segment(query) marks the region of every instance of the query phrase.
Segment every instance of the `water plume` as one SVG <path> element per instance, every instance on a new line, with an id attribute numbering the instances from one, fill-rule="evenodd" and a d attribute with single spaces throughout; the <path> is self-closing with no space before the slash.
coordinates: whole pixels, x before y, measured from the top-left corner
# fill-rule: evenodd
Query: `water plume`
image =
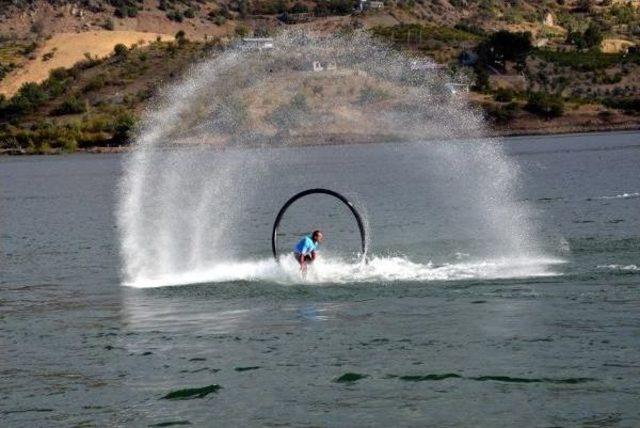
<path id="1" fill-rule="evenodd" d="M 131 154 L 126 163 L 117 215 L 121 237 L 124 283 L 137 286 L 162 285 L 190 282 L 244 280 L 292 280 L 291 267 L 279 266 L 268 259 L 268 229 L 277 209 L 277 205 L 256 206 L 255 199 L 278 201 L 302 189 L 287 182 L 291 171 L 309 162 L 302 147 L 325 144 L 393 142 L 416 143 L 415 151 L 425 159 L 424 167 L 406 170 L 400 182 L 411 183 L 419 198 L 442 201 L 443 206 L 459 204 L 450 218 L 458 222 L 455 227 L 473 229 L 473 238 L 485 243 L 474 255 L 473 266 L 502 266 L 505 260 L 541 260 L 534 234 L 527 220 L 527 208 L 513 201 L 519 178 L 516 166 L 506 159 L 498 142 L 485 138 L 483 116 L 463 98 L 450 92 L 451 82 L 464 83 L 464 76 L 449 74 L 430 60 L 416 58 L 384 45 L 359 31 L 332 37 L 314 37 L 298 31 L 285 32 L 274 39 L 274 49 L 252 50 L 239 45 L 193 67 L 178 84 L 167 87 L 145 116 Z M 374 262 L 362 272 L 360 266 L 342 265 L 340 261 L 325 264 L 337 282 L 366 280 L 381 281 L 398 279 L 427 280 L 438 276 L 433 269 L 452 265 L 445 261 L 434 268 L 426 259 L 418 263 L 403 257 L 385 258 L 375 252 L 376 229 L 372 226 Z M 369 212 L 376 209 L 355 181 L 336 183 Z M 427 224 L 425 234 L 445 238 L 453 229 Z M 264 232 L 264 247 L 247 249 L 246 242 L 256 241 L 258 232 Z M 328 174 L 313 176 L 315 184 L 336 184 Z M 527 268 L 518 272 L 527 274 L 549 273 Z M 403 169 L 391 155 L 389 167 Z M 385 263 L 393 266 L 388 273 L 383 273 Z M 408 200 L 403 211 L 414 208 Z"/>

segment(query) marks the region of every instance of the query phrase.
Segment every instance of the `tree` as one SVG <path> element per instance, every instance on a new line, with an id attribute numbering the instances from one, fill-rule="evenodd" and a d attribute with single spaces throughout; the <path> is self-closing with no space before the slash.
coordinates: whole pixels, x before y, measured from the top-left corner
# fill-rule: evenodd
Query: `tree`
<path id="1" fill-rule="evenodd" d="M 113 133 L 112 141 L 114 144 L 121 145 L 125 144 L 129 142 L 131 137 L 131 134 L 135 126 L 135 118 L 129 113 L 124 113 L 116 119 L 113 125 L 114 135 Z"/>
<path id="2" fill-rule="evenodd" d="M 562 97 L 544 92 L 531 92 L 528 97 L 528 101 L 525 107 L 526 110 L 543 118 L 548 119 L 559 117 L 564 114 L 564 101 Z"/>
<path id="3" fill-rule="evenodd" d="M 601 31 L 600 26 L 593 22 L 591 22 L 588 27 L 583 34 L 583 38 L 586 45 L 589 49 L 599 48 L 600 45 L 603 39 L 603 36 Z"/>
<path id="4" fill-rule="evenodd" d="M 492 66 L 498 66 L 504 68 L 507 61 L 515 62 L 523 68 L 527 57 L 532 49 L 531 36 L 531 32 L 521 32 L 513 33 L 506 30 L 500 30 L 481 43 L 477 48 L 480 62 Z"/>

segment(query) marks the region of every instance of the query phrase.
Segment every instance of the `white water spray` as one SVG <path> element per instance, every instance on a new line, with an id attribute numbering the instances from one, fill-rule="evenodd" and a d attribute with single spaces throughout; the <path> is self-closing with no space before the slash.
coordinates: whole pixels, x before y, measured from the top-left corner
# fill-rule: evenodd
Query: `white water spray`
<path id="1" fill-rule="evenodd" d="M 431 62 L 417 60 L 375 42 L 362 33 L 330 38 L 311 38 L 302 33 L 285 33 L 275 39 L 275 49 L 263 51 L 230 49 L 191 69 L 182 82 L 167 89 L 155 109 L 147 113 L 131 156 L 126 163 L 118 212 L 125 285 L 151 286 L 213 281 L 254 280 L 299 281 L 294 265 L 270 261 L 265 253 L 257 254 L 241 244 L 257 239 L 250 230 L 263 230 L 268 249 L 268 228 L 277 208 L 258 213 L 252 202 L 257 198 L 283 201 L 300 189 L 277 184 L 287 178 L 283 157 L 293 161 L 293 167 L 309 161 L 298 147 L 311 144 L 361 142 L 424 142 L 418 150 L 428 159 L 426 167 L 404 171 L 405 184 L 415 187 L 415 197 L 438 195 L 444 206 L 457 203 L 456 227 L 473 231 L 479 241 L 491 242 L 473 255 L 473 261 L 433 264 L 400 257 L 376 257 L 376 229 L 372 230 L 374 259 L 368 266 L 350 265 L 336 259 L 318 264 L 313 282 L 347 282 L 446 279 L 546 275 L 550 260 L 539 254 L 534 234 L 527 221 L 527 208 L 514 202 L 517 185 L 517 168 L 507 160 L 497 142 L 481 138 L 484 120 L 462 97 L 450 95 L 445 84 L 453 78 L 437 70 Z M 339 183 L 343 187 L 361 200 L 357 184 Z M 436 233 L 446 238 L 453 230 L 440 230 Z M 326 70 L 313 72 L 314 62 Z M 434 189 L 433 177 L 441 178 Z M 385 170 L 379 170 L 377 176 L 384 178 Z M 376 208 L 361 202 L 370 211 Z"/>

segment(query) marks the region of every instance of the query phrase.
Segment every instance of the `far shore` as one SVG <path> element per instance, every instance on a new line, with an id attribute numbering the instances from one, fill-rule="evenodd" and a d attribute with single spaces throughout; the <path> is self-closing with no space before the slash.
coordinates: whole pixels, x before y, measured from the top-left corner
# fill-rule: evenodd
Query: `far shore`
<path id="1" fill-rule="evenodd" d="M 484 135 L 478 136 L 469 135 L 460 138 L 500 138 L 538 136 L 571 135 L 627 132 L 640 131 L 640 123 L 604 126 L 600 125 L 588 126 L 551 126 L 546 128 L 530 129 L 490 129 Z M 351 135 L 334 136 L 324 137 L 324 142 L 317 139 L 305 138 L 299 140 L 297 146 L 347 145 L 352 144 L 381 144 L 400 141 L 387 136 L 377 137 L 373 136 Z M 132 149 L 131 145 L 124 146 L 100 146 L 79 148 L 73 153 L 100 154 L 129 153 Z M 22 155 L 28 156 L 35 155 L 57 155 L 66 153 L 59 151 L 53 151 L 49 153 L 31 153 L 23 149 L 0 149 L 0 154 L 5 156 Z M 184 147 L 189 146 L 185 143 Z"/>

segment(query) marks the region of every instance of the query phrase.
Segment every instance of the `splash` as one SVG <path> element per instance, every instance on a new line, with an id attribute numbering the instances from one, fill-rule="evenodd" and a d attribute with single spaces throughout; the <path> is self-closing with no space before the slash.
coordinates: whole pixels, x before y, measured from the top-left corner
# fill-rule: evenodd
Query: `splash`
<path id="1" fill-rule="evenodd" d="M 267 253 L 270 222 L 281 201 L 297 191 L 306 179 L 315 186 L 340 187 L 371 213 L 374 259 L 365 267 L 338 262 L 326 263 L 316 282 L 416 280 L 546 274 L 545 258 L 539 253 L 534 231 L 527 220 L 528 208 L 516 202 L 518 169 L 506 158 L 497 142 L 483 137 L 483 118 L 466 101 L 447 90 L 450 81 L 464 81 L 463 76 L 445 73 L 430 60 L 417 59 L 382 44 L 359 32 L 333 37 L 313 37 L 301 32 L 286 32 L 275 38 L 273 50 L 229 49 L 192 68 L 180 84 L 168 87 L 145 117 L 131 156 L 126 163 L 117 215 L 121 237 L 124 283 L 137 286 L 236 280 L 300 281 L 294 267 L 280 267 L 262 256 Z M 399 226 L 406 215 L 413 219 L 429 215 L 417 202 L 423 200 L 438 201 L 438 210 L 449 210 L 448 222 L 414 224 L 411 238 L 422 235 L 445 239 L 463 232 L 465 240 L 483 243 L 479 249 L 457 248 L 459 254 L 471 254 L 478 264 L 454 262 L 437 266 L 412 262 L 411 256 L 382 257 L 385 248 L 375 243 L 376 227 Z M 326 171 L 313 172 L 316 152 L 303 149 L 308 145 L 376 142 L 413 143 L 407 159 L 390 154 L 381 168 L 348 166 L 354 174 L 369 174 L 366 185 L 378 180 L 387 192 L 397 216 L 386 219 L 386 226 L 376 217 L 381 209 L 355 178 L 335 182 L 341 159 L 331 159 Z M 401 163 L 423 156 L 421 167 L 406 167 Z M 300 168 L 307 171 L 302 178 L 292 178 Z M 402 187 L 413 190 L 404 201 Z M 521 261 L 538 261 L 534 267 Z"/>
<path id="2" fill-rule="evenodd" d="M 391 284 L 398 282 L 449 281 L 476 279 L 508 279 L 555 276 L 560 274 L 552 267 L 564 263 L 561 259 L 543 258 L 538 259 L 526 258 L 516 259 L 510 258 L 490 260 L 472 261 L 439 265 L 429 262 L 424 264 L 412 262 L 403 257 L 374 257 L 365 264 L 360 263 L 354 264 L 334 259 L 324 259 L 317 262 L 309 270 L 306 278 L 302 279 L 296 262 L 290 257 L 283 257 L 277 262 L 271 259 L 255 260 L 218 264 L 205 269 L 146 277 L 134 282 L 124 284 L 138 288 L 150 288 L 171 285 L 229 282 L 266 282 L 287 285 L 305 283 L 311 285 L 321 285 L 377 283 Z"/>

